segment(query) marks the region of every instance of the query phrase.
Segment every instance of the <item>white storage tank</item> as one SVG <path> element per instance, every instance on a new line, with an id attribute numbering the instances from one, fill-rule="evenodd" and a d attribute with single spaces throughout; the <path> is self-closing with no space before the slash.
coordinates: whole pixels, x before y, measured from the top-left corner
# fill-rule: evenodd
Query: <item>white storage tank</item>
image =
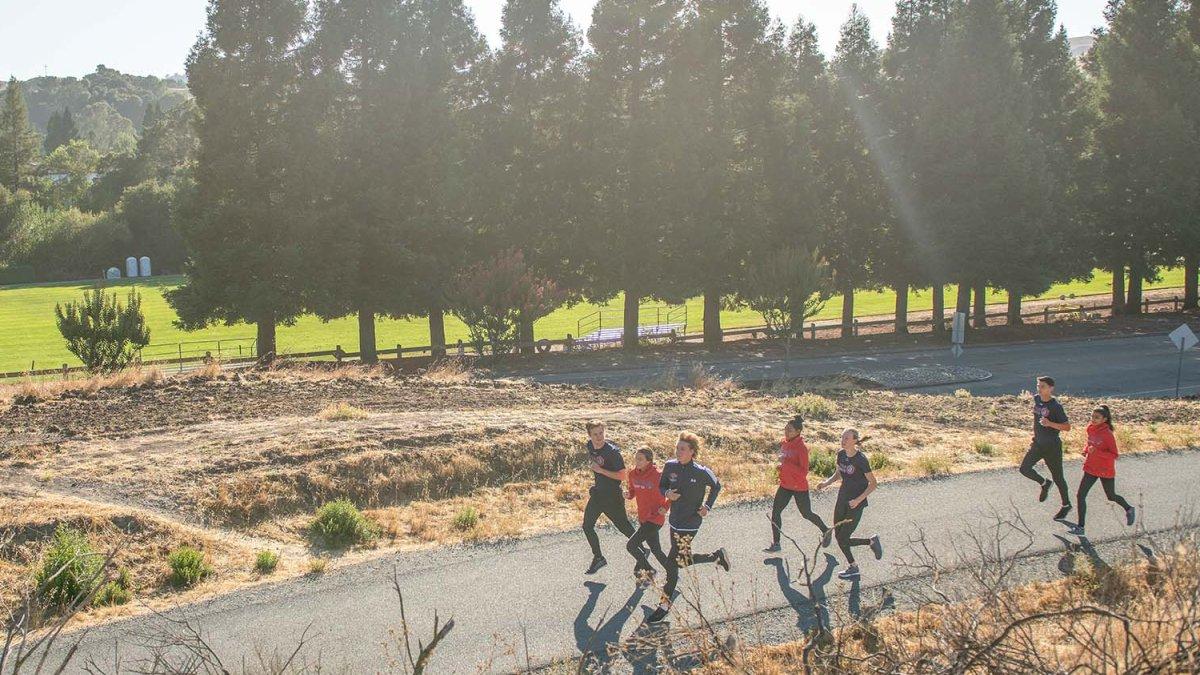
<path id="1" fill-rule="evenodd" d="M 126 259 L 126 276 L 130 278 L 134 278 L 138 277 L 138 260 L 134 257 L 131 256 Z"/>
<path id="2" fill-rule="evenodd" d="M 151 268 L 151 259 L 147 256 L 142 256 L 139 260 L 139 273 L 141 277 L 152 277 Z"/>
<path id="3" fill-rule="evenodd" d="M 106 272 L 106 280 L 119 280 L 121 276 L 120 270 L 116 267 L 110 267 Z"/>

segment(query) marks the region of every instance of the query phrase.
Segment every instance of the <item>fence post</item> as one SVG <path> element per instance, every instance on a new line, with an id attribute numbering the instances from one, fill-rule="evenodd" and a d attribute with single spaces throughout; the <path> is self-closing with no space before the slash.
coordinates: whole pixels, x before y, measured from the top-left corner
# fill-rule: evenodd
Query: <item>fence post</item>
<path id="1" fill-rule="evenodd" d="M 1173 309 L 1174 313 L 1179 311 L 1179 300 L 1178 296 L 1173 296 Z"/>
<path id="2" fill-rule="evenodd" d="M 178 372 L 183 372 L 183 368 L 182 343 L 177 344 L 178 352 L 178 359 L 179 357 L 178 366 Z"/>
<path id="3" fill-rule="evenodd" d="M 65 381 L 69 379 L 69 369 L 68 364 L 64 363 L 62 366 L 62 370 L 63 380 Z"/>
<path id="4" fill-rule="evenodd" d="M 399 343 L 397 343 L 396 348 L 396 357 L 398 361 L 402 358 L 402 345 Z"/>
<path id="5" fill-rule="evenodd" d="M 1049 307 L 1044 305 L 1043 310 L 1043 323 L 1048 325 L 1049 321 Z"/>
<path id="6" fill-rule="evenodd" d="M 457 346 L 457 352 L 459 357 L 461 358 L 465 357 L 465 350 L 464 345 L 462 339 L 458 339 Z"/>
<path id="7" fill-rule="evenodd" d="M 817 326 L 815 322 L 810 323 L 810 339 L 815 341 L 816 337 Z"/>
<path id="8" fill-rule="evenodd" d="M 221 342 L 219 339 L 217 342 L 218 359 L 222 358 Z"/>
<path id="9" fill-rule="evenodd" d="M 859 334 L 859 319 L 854 317 L 853 322 L 853 334 L 856 338 Z"/>
<path id="10" fill-rule="evenodd" d="M 572 335 L 568 333 L 565 338 L 564 351 L 568 352 L 572 352 L 574 347 L 574 339 Z"/>
<path id="11" fill-rule="evenodd" d="M 1143 301 L 1143 313 L 1148 315 L 1149 311 L 1149 307 L 1150 305 L 1149 298 L 1145 298 Z"/>

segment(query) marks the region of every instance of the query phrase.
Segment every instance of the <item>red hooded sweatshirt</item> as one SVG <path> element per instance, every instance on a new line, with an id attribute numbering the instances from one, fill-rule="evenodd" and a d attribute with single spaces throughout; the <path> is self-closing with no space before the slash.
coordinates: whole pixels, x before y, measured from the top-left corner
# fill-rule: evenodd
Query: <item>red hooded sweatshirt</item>
<path id="1" fill-rule="evenodd" d="M 808 480 L 809 466 L 809 451 L 802 436 L 797 435 L 792 441 L 783 440 L 780 445 L 780 452 L 781 462 L 779 468 L 779 476 L 780 486 L 785 489 L 797 492 L 804 492 L 809 490 Z"/>
<path id="2" fill-rule="evenodd" d="M 1085 473 L 1100 478 L 1115 478 L 1115 461 L 1118 456 L 1118 450 L 1113 432 L 1105 422 L 1098 424 L 1090 424 L 1087 428 L 1087 444 L 1083 452 L 1086 459 L 1083 466 Z"/>
<path id="3" fill-rule="evenodd" d="M 628 472 L 629 491 L 627 498 L 636 500 L 638 511 L 638 520 L 643 523 L 650 522 L 661 526 L 665 523 L 666 513 L 660 513 L 660 509 L 669 509 L 670 501 L 665 498 L 660 491 L 659 486 L 661 472 L 652 462 L 643 469 L 632 468 Z"/>

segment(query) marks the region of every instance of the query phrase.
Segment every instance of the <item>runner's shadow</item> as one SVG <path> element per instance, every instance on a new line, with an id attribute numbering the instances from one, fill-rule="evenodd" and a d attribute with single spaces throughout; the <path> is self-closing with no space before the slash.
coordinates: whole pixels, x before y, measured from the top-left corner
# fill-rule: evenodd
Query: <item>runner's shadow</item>
<path id="1" fill-rule="evenodd" d="M 895 605 L 894 597 L 889 590 L 885 588 L 881 589 L 881 595 L 878 603 L 863 607 L 860 580 L 853 580 L 848 595 L 848 614 L 857 621 L 869 622 L 884 611 L 894 609 Z"/>
<path id="2" fill-rule="evenodd" d="M 575 644 L 582 655 L 583 672 L 606 671 L 619 645 L 621 630 L 630 617 L 644 591 L 642 587 L 638 586 L 622 607 L 610 617 L 603 613 L 597 621 L 597 628 L 591 626 L 591 618 L 596 609 L 601 594 L 606 587 L 605 583 L 590 581 L 584 583 L 589 591 L 589 596 L 580 610 L 574 623 Z"/>
<path id="3" fill-rule="evenodd" d="M 643 622 L 631 635 L 622 642 L 621 653 L 631 667 L 633 675 L 645 675 L 661 673 L 664 666 L 673 664 L 674 654 L 669 636 L 670 622 L 653 623 Z"/>
<path id="4" fill-rule="evenodd" d="M 764 564 L 775 567 L 778 584 L 790 606 L 797 612 L 797 626 L 801 631 L 806 632 L 816 627 L 819 620 L 822 625 L 829 626 L 828 604 L 824 589 L 831 579 L 837 561 L 832 555 L 825 553 L 825 566 L 819 575 L 812 579 L 812 598 L 806 596 L 802 590 L 793 585 L 784 558 L 774 557 L 764 560 Z M 806 588 L 807 584 L 800 580 L 801 588 Z"/>
<path id="5" fill-rule="evenodd" d="M 1107 572 L 1112 568 L 1100 555 L 1086 536 L 1080 536 L 1078 542 L 1074 542 L 1060 535 L 1052 535 L 1063 544 L 1066 550 L 1059 562 L 1058 567 L 1059 571 L 1068 575 L 1074 572 L 1074 559 L 1076 553 L 1082 553 L 1087 556 L 1094 569 L 1099 572 Z"/>

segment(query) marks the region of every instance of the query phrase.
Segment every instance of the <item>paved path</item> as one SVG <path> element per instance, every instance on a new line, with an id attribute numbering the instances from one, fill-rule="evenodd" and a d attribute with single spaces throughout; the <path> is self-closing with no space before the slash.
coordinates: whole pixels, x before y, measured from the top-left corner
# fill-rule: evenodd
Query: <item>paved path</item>
<path id="1" fill-rule="evenodd" d="M 309 633 L 308 657 L 319 655 L 323 667 L 355 673 L 389 671 L 389 631 L 399 624 L 399 608 L 391 587 L 393 568 L 397 569 L 409 617 L 425 640 L 435 610 L 457 624 L 437 655 L 432 672 L 510 671 L 524 667 L 527 658 L 533 665 L 599 648 L 635 631 L 654 596 L 635 592 L 628 574 L 630 566 L 618 535 L 611 529 L 601 534 L 611 565 L 592 578 L 582 575 L 590 554 L 579 532 L 548 535 L 514 543 L 396 555 L 312 578 L 263 587 L 174 610 L 165 616 L 193 623 L 229 664 L 257 651 L 290 651 L 302 634 Z M 935 552 L 950 555 L 965 528 L 981 528 L 991 513 L 1019 511 L 1035 530 L 1035 551 L 1061 551 L 1065 526 L 1049 520 L 1057 505 L 1035 501 L 1035 487 L 1010 469 L 931 480 L 886 482 L 872 498 L 860 531 L 881 533 L 888 550 L 884 560 L 876 561 L 864 550 L 863 586 L 897 580 L 905 571 L 894 563 L 905 556 L 909 540 L 924 529 Z M 708 612 L 730 616 L 785 607 L 796 602 L 796 592 L 761 551 L 768 534 L 765 503 L 718 508 L 708 520 L 695 545 L 701 550 L 723 545 L 733 554 L 734 570 L 729 574 L 705 565 L 684 586 L 705 593 Z M 1141 509 L 1142 525 L 1151 530 L 1173 526 L 1180 512 L 1200 504 L 1200 451 L 1187 451 L 1121 459 L 1117 489 Z M 162 618 L 131 619 L 93 630 L 84 638 L 73 673 L 92 660 L 111 672 L 115 649 L 123 656 L 125 673 L 144 652 L 137 646 L 164 626 Z M 1096 542 L 1132 534 L 1099 489 L 1092 492 L 1089 534 Z M 815 541 L 816 532 L 793 511 L 785 515 L 785 528 L 807 542 Z M 827 516 L 832 512 L 833 493 L 817 495 L 814 507 Z M 1073 487 L 1080 478 L 1079 462 L 1068 463 L 1068 479 Z M 834 596 L 845 583 L 832 579 L 827 592 Z"/>
<path id="2" fill-rule="evenodd" d="M 1063 392 L 1077 395 L 1100 396 L 1153 397 L 1174 396 L 1178 353 L 1165 335 L 976 346 L 967 345 L 965 355 L 956 361 L 947 348 L 873 353 L 860 352 L 846 355 L 790 359 L 745 359 L 704 362 L 720 375 L 746 380 L 826 376 L 855 370 L 888 370 L 913 367 L 961 365 L 992 372 L 990 380 L 922 389 L 931 393 L 951 392 L 961 387 L 980 395 L 1011 394 L 1034 389 L 1034 379 L 1039 373 L 1053 374 Z M 655 380 L 673 367 L 684 377 L 694 360 L 633 368 L 583 372 L 563 372 L 534 375 L 534 379 L 548 383 L 592 384 L 602 386 L 633 386 Z M 1200 348 L 1185 353 L 1182 394 L 1200 393 Z"/>

